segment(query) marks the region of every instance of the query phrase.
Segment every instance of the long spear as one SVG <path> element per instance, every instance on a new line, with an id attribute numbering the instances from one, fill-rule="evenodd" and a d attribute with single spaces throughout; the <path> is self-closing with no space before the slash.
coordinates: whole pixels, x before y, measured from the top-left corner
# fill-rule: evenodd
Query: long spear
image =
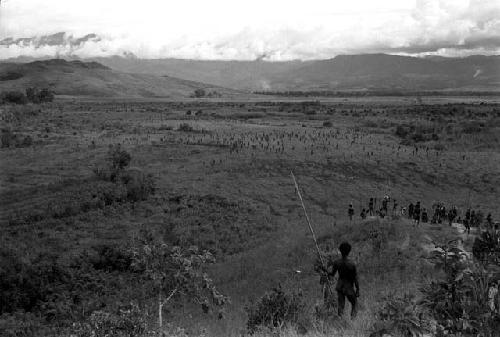
<path id="1" fill-rule="evenodd" d="M 300 191 L 299 186 L 293 173 L 293 171 L 291 171 L 291 176 L 293 180 L 297 194 L 301 203 L 306 219 L 309 228 L 312 235 L 319 258 L 322 266 L 325 271 L 328 272 L 326 265 L 317 242 L 316 236 L 309 217 L 306 208 Z M 331 287 L 330 281 L 329 277 L 327 277 L 327 281 L 328 289 L 330 293 L 330 295 L 333 294 Z"/>

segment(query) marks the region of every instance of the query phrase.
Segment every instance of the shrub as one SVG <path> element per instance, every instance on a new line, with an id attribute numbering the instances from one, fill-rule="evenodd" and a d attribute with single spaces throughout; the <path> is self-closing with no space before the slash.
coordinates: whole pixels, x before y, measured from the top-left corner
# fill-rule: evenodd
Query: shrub
<path id="1" fill-rule="evenodd" d="M 211 306 L 222 306 L 229 300 L 218 292 L 211 279 L 205 272 L 206 265 L 215 262 L 215 258 L 207 251 L 199 251 L 197 247 L 193 246 L 188 249 L 169 245 L 152 233 L 147 231 L 142 237 L 133 251 L 133 267 L 140 271 L 152 284 L 153 290 L 158 300 L 159 327 L 162 328 L 162 317 L 163 307 L 178 299 L 184 299 L 201 305 L 203 312 L 208 313 Z"/>
<path id="2" fill-rule="evenodd" d="M 206 93 L 204 89 L 203 88 L 199 88 L 194 91 L 194 97 L 198 98 L 203 97 L 207 94 Z"/>
<path id="3" fill-rule="evenodd" d="M 2 129 L 1 134 L 1 146 L 2 148 L 9 147 L 12 145 L 14 145 L 14 143 L 16 140 L 15 134 L 9 129 Z"/>
<path id="4" fill-rule="evenodd" d="M 154 188 L 155 184 L 152 175 L 143 173 L 140 169 L 132 169 L 122 173 L 120 177 L 121 181 L 125 186 L 127 190 L 127 199 L 131 201 L 136 201 L 145 200 L 150 194 L 154 193 Z"/>
<path id="5" fill-rule="evenodd" d="M 117 172 L 122 170 L 127 166 L 128 166 L 131 160 L 131 155 L 118 144 L 118 145 L 111 147 L 108 152 L 108 159 L 110 163 L 112 169 Z"/>
<path id="6" fill-rule="evenodd" d="M 132 303 L 121 307 L 115 311 L 111 311 L 98 310 L 91 313 L 89 321 L 86 323 L 80 323 L 73 326 L 73 336 L 84 337 L 126 337 L 143 336 L 147 331 L 147 318 L 136 303 Z"/>
<path id="7" fill-rule="evenodd" d="M 129 164 L 131 160 L 131 155 L 119 145 L 111 146 L 110 147 L 107 154 L 107 165 L 103 167 L 99 166 L 94 167 L 93 172 L 99 179 L 109 181 L 115 182 L 121 173 Z"/>
<path id="8" fill-rule="evenodd" d="M 91 254 L 88 258 L 90 263 L 96 270 L 115 271 L 126 271 L 130 268 L 132 261 L 132 256 L 128 250 L 124 250 L 117 246 L 104 245 L 100 245 L 94 247 L 95 254 Z"/>
<path id="9" fill-rule="evenodd" d="M 51 102 L 54 100 L 54 96 L 53 92 L 46 88 L 43 88 L 39 93 L 38 97 L 40 102 Z"/>
<path id="10" fill-rule="evenodd" d="M 410 128 L 406 126 L 400 125 L 396 126 L 395 135 L 403 139 L 407 137 L 410 132 Z"/>
<path id="11" fill-rule="evenodd" d="M 0 96 L 1 101 L 4 103 L 20 104 L 24 104 L 28 103 L 28 99 L 24 93 L 20 91 L 6 91 L 8 92 L 3 92 Z"/>
<path id="12" fill-rule="evenodd" d="M 479 260 L 482 261 L 494 263 L 500 265 L 500 235 L 494 232 L 486 231 L 480 234 L 480 236 L 475 238 L 472 249 L 474 257 Z"/>
<path id="13" fill-rule="evenodd" d="M 30 87 L 26 89 L 26 96 L 29 102 L 36 103 L 52 102 L 54 98 L 54 93 L 47 88 L 44 88 L 40 90 L 36 88 Z"/>
<path id="14" fill-rule="evenodd" d="M 181 123 L 178 128 L 178 131 L 188 132 L 192 132 L 194 130 L 192 126 L 187 123 Z"/>
<path id="15" fill-rule="evenodd" d="M 375 323 L 374 328 L 375 332 L 383 332 L 398 336 L 407 337 L 420 336 L 430 331 L 430 326 L 429 324 L 430 318 L 428 313 L 423 306 L 417 304 L 414 295 L 409 294 L 405 294 L 401 297 L 391 297 L 385 300 L 386 302 L 378 313 L 379 322 Z"/>
<path id="16" fill-rule="evenodd" d="M 288 293 L 282 290 L 280 285 L 267 293 L 254 304 L 249 305 L 245 309 L 248 315 L 247 328 L 248 332 L 252 334 L 263 328 L 271 328 L 269 329 L 281 328 L 286 324 L 297 325 L 304 320 L 306 306 L 301 293 Z"/>
<path id="17" fill-rule="evenodd" d="M 484 127 L 484 124 L 478 121 L 471 121 L 464 123 L 464 125 L 462 127 L 462 132 L 466 134 L 473 134 L 482 132 Z"/>

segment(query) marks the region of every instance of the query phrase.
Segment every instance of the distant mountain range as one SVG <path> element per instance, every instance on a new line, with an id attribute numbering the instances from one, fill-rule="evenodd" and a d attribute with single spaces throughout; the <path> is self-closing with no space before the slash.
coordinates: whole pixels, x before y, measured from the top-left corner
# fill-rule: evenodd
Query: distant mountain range
<path id="1" fill-rule="evenodd" d="M 178 98 L 189 97 L 198 89 L 204 89 L 207 94 L 211 93 L 227 97 L 239 94 L 234 90 L 230 90 L 216 86 L 171 77 L 146 74 L 131 74 L 113 70 L 97 62 L 68 61 L 61 59 L 53 59 L 26 63 L 0 63 L 0 91 L 15 90 L 24 91 L 27 87 L 49 88 L 58 95 L 104 97 L 149 97 Z"/>
<path id="2" fill-rule="evenodd" d="M 489 90 L 500 91 L 500 56 L 472 56 L 465 58 L 450 58 L 438 57 L 422 58 L 381 54 L 368 54 L 364 55 L 342 55 L 326 60 L 277 62 L 255 61 L 216 61 L 165 59 L 148 60 L 115 56 L 93 59 L 114 69 L 126 72 L 164 74 L 181 78 L 245 90 L 271 90 L 275 91 L 294 90 L 361 90 L 365 89 L 410 90 Z"/>
<path id="3" fill-rule="evenodd" d="M 435 56 L 423 57 L 416 57 L 379 54 L 341 55 L 326 60 L 271 62 L 262 60 L 250 61 L 220 61 L 173 59 L 141 59 L 129 52 L 124 52 L 120 55 L 79 59 L 76 55 L 78 50 L 88 43 L 98 43 L 102 38 L 94 33 L 79 37 L 62 32 L 51 35 L 18 39 L 8 38 L 0 41 L 0 48 L 28 48 L 57 47 L 58 57 L 70 60 L 97 62 L 111 69 L 98 71 L 108 74 L 145 80 L 161 76 L 203 83 L 209 83 L 214 86 L 250 91 L 325 91 L 348 90 L 404 90 L 408 91 L 439 90 L 500 91 L 500 56 L 473 56 L 462 58 L 452 58 Z M 28 56 L 20 56 L 6 61 L 13 63 L 24 63 L 39 60 Z M 165 91 L 149 88 L 152 95 Z M 41 59 L 53 58 L 55 55 L 51 55 Z"/>

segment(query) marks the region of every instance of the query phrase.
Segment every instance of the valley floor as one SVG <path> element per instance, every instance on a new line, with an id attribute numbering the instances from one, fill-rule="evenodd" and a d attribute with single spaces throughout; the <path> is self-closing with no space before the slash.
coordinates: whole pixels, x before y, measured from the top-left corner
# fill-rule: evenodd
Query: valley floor
<path id="1" fill-rule="evenodd" d="M 311 310 L 321 298 L 319 278 L 313 269 L 315 251 L 290 174 L 292 170 L 297 178 L 322 249 L 348 239 L 354 244 L 352 257 L 359 264 L 362 292 L 360 314 L 354 322 L 334 322 L 324 327 L 316 326 L 311 331 L 342 331 L 342 336 L 366 336 L 376 322 L 376 313 L 387 298 L 409 293 L 417 296 L 424 281 L 441 276 L 426 257 L 431 244 L 457 237 L 457 230 L 446 225 L 424 224 L 417 228 L 404 217 L 360 220 L 359 214 L 373 196 L 376 209 L 386 194 L 397 201 L 398 214 L 401 207 L 420 201 L 431 217 L 434 203 L 457 207 L 463 219 L 467 207 L 499 219 L 498 199 L 500 195 L 500 104 L 491 102 L 437 102 L 417 105 L 411 101 L 367 101 L 363 99 L 340 102 L 298 101 L 225 102 L 219 101 L 154 102 L 62 101 L 40 106 L 2 107 L 2 129 L 9 130 L 10 145 L 0 148 L 0 233 L 5 255 L 9 249 L 29 256 L 51 256 L 62 264 L 70 264 L 83 253 L 97 251 L 97 246 L 129 247 L 142 230 L 161 231 L 172 242 L 186 246 L 195 245 L 212 252 L 219 261 L 208 270 L 219 290 L 232 299 L 220 321 L 187 304 L 165 311 L 167 320 L 192 332 L 232 336 L 245 333 L 247 316 L 245 306 L 279 284 L 290 290 L 301 289 Z M 110 146 L 120 144 L 131 156 L 130 168 L 153 176 L 156 192 L 144 200 L 127 200 L 117 197 L 114 188 L 96 178 L 95 169 L 105 163 Z M 354 221 L 348 222 L 347 211 L 349 203 L 355 207 Z M 153 305 L 144 299 L 144 310 L 154 311 Z M 465 237 L 464 247 L 470 250 L 472 237 Z M 99 195 L 110 195 L 109 200 L 100 204 Z M 128 289 L 120 293 L 121 300 L 126 299 Z M 2 145 L 6 142 L 6 130 L 2 135 Z"/>

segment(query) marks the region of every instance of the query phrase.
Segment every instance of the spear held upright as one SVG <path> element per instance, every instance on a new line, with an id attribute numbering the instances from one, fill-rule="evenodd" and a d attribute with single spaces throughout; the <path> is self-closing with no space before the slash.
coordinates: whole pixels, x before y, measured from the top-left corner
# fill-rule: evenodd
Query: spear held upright
<path id="1" fill-rule="evenodd" d="M 300 191 L 299 186 L 293 173 L 293 171 L 291 171 L 291 176 L 294 183 L 297 194 L 301 203 L 302 208 L 304 212 L 308 226 L 313 238 L 315 245 L 320 261 L 321 264 L 324 270 L 327 271 L 326 265 L 317 242 L 316 236 L 309 217 Z M 327 276 L 328 291 L 329 289 L 330 294 L 332 294 L 330 280 Z"/>

